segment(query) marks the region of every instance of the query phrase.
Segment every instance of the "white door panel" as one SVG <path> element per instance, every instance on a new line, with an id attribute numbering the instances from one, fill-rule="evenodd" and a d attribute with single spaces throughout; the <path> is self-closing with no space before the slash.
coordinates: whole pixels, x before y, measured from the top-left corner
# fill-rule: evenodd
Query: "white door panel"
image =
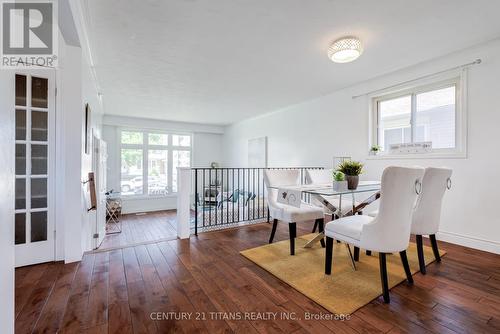
<path id="1" fill-rule="evenodd" d="M 15 229 L 15 257 L 16 267 L 55 260 L 55 225 L 54 221 L 55 167 L 55 74 L 53 69 L 41 69 L 39 70 L 17 71 L 13 83 L 16 87 L 16 101 L 11 112 L 16 113 L 16 142 Z"/>

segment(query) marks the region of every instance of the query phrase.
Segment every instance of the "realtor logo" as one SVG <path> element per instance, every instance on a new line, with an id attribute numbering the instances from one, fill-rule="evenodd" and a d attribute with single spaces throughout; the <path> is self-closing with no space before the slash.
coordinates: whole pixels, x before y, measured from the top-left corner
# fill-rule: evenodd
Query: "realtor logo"
<path id="1" fill-rule="evenodd" d="M 43 1 L 35 2 L 6 1 L 2 2 L 2 32 L 1 36 L 2 40 L 2 67 L 6 68 L 14 68 L 35 66 L 48 67 L 55 67 L 57 58 L 57 39 L 58 33 L 56 3 L 51 1 Z"/>

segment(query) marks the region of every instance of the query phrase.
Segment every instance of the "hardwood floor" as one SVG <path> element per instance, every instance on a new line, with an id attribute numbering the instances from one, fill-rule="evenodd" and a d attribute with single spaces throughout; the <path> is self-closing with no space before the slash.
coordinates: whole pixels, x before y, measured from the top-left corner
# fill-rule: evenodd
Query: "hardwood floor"
<path id="1" fill-rule="evenodd" d="M 159 240 L 174 239 L 177 237 L 176 226 L 175 210 L 171 210 L 169 211 L 162 211 L 152 212 L 145 214 L 130 214 L 122 215 L 121 219 L 122 223 L 122 233 L 106 235 L 102 243 L 98 249 L 103 250 L 124 247 L 141 243 L 145 243 Z"/>
<path id="2" fill-rule="evenodd" d="M 440 246 L 448 251 L 441 264 L 430 264 L 426 275 L 416 274 L 414 287 L 401 284 L 391 290 L 391 304 L 385 305 L 380 297 L 351 315 L 349 320 L 305 320 L 306 312 L 315 315 L 329 315 L 327 311 L 273 276 L 239 255 L 238 251 L 267 243 L 272 225 L 265 223 L 215 232 L 201 234 L 188 240 L 172 240 L 103 252 L 86 254 L 81 262 L 69 264 L 50 263 L 16 269 L 16 333 L 189 333 L 193 332 L 288 333 L 491 333 L 500 331 L 500 256 L 440 242 Z M 228 315 L 244 312 L 255 317 L 277 312 L 277 319 L 224 319 L 222 313 L 212 313 L 216 318 L 211 320 L 209 312 L 224 312 Z M 287 226 L 279 224 L 274 240 L 284 240 L 288 238 Z M 166 319 L 173 311 L 175 316 L 192 313 L 191 320 Z M 308 233 L 312 228 L 312 224 L 298 224 L 298 234 Z M 302 320 L 288 320 L 279 318 L 283 314 L 294 315 Z M 151 312 L 156 316 L 165 316 L 161 321 L 151 321 Z M 196 320 L 197 312 L 204 312 L 206 320 Z M 173 213 L 165 211 L 164 215 L 173 219 Z"/>

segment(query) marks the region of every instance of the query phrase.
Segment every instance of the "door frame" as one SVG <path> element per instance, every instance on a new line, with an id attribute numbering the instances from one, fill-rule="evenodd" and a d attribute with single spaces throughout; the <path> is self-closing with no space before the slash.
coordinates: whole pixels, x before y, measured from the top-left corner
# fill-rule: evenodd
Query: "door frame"
<path id="1" fill-rule="evenodd" d="M 105 141 L 93 134 L 92 143 L 92 167 L 95 177 L 95 184 L 97 200 L 97 206 L 95 212 L 95 218 L 92 230 L 92 248 L 97 249 L 101 244 L 106 234 L 106 182 L 107 172 L 106 168 L 103 168 L 103 163 L 106 163 L 107 159 L 107 151 L 103 151 L 107 146 Z M 94 236 L 98 234 L 98 238 Z M 101 227 L 101 223 L 103 223 Z"/>

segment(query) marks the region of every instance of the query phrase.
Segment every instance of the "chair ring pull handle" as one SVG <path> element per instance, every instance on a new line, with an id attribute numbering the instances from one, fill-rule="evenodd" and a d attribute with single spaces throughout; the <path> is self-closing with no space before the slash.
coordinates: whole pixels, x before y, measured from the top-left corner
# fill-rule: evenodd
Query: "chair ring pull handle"
<path id="1" fill-rule="evenodd" d="M 449 179 L 448 177 L 447 182 L 446 188 L 449 190 L 450 190 L 452 186 L 452 182 L 450 177 Z"/>
<path id="2" fill-rule="evenodd" d="M 418 178 L 415 182 L 415 191 L 417 195 L 420 195 L 422 191 L 422 184 L 420 180 Z"/>

